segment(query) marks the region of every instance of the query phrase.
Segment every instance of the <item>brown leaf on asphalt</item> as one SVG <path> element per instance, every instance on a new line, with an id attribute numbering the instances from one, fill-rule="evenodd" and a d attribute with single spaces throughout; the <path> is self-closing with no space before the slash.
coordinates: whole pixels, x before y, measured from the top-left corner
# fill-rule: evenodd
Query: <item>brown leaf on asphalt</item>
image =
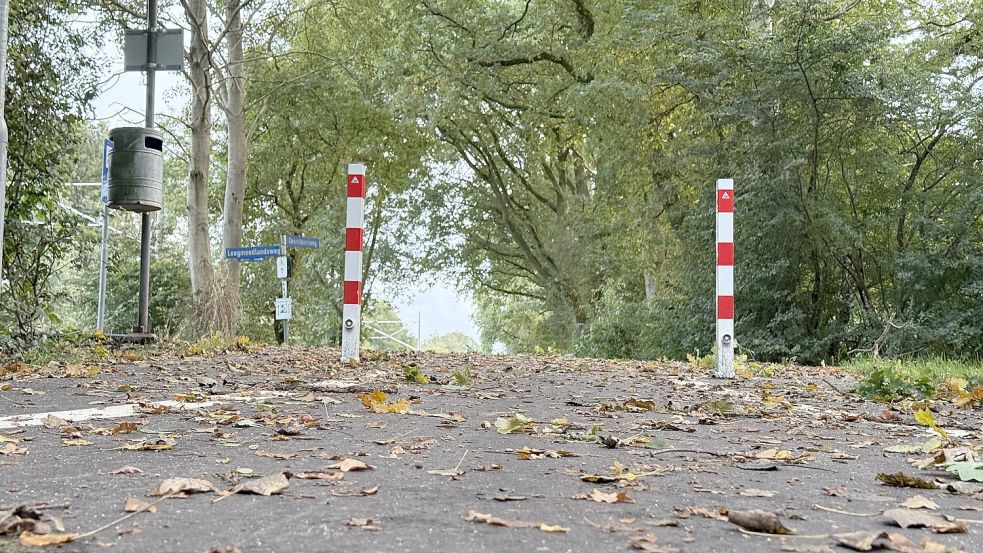
<path id="1" fill-rule="evenodd" d="M 177 477 L 168 479 L 161 483 L 157 490 L 150 495 L 161 496 L 169 494 L 183 493 L 208 493 L 216 491 L 214 484 L 207 480 L 181 477 Z"/>
<path id="2" fill-rule="evenodd" d="M 355 459 L 347 458 L 328 466 L 327 468 L 339 470 L 343 472 L 362 471 L 367 470 L 371 470 L 375 467 L 373 467 Z"/>
<path id="3" fill-rule="evenodd" d="M 374 486 L 369 488 L 365 488 L 357 491 L 340 491 L 336 490 L 331 492 L 331 495 L 339 497 L 361 497 L 375 495 L 379 490 L 379 486 Z"/>
<path id="4" fill-rule="evenodd" d="M 484 514 L 473 510 L 469 510 L 465 517 L 465 521 L 483 523 L 494 526 L 498 526 L 512 528 L 536 528 L 546 532 L 566 532 L 570 529 L 560 526 L 556 526 L 543 523 L 537 523 L 518 520 L 512 520 L 499 518 L 489 514 Z"/>
<path id="5" fill-rule="evenodd" d="M 25 546 L 32 547 L 38 547 L 55 545 L 59 545 L 71 542 L 78 538 L 78 534 L 35 534 L 30 531 L 23 531 L 19 537 L 20 543 Z"/>
<path id="6" fill-rule="evenodd" d="M 751 531 L 773 534 L 784 535 L 789 535 L 794 533 L 783 525 L 779 517 L 774 513 L 757 509 L 751 510 L 729 510 L 727 513 L 727 520 L 732 523 Z"/>
<path id="7" fill-rule="evenodd" d="M 572 496 L 571 499 L 586 500 L 590 500 L 599 503 L 605 503 L 610 504 L 622 502 L 632 502 L 626 491 L 622 491 L 615 493 L 605 493 L 595 488 L 590 494 L 580 494 Z"/>
<path id="8" fill-rule="evenodd" d="M 724 521 L 728 521 L 727 515 L 720 510 L 703 507 L 696 507 L 688 506 L 683 508 L 675 507 L 676 515 L 678 518 L 687 519 L 694 515 L 701 516 L 705 518 Z"/>
<path id="9" fill-rule="evenodd" d="M 533 449 L 525 446 L 524 448 L 515 452 L 516 456 L 518 460 L 534 460 L 548 458 L 575 457 L 580 457 L 575 453 L 564 450 L 553 450 Z"/>
<path id="10" fill-rule="evenodd" d="M 916 477 L 904 473 L 900 471 L 892 474 L 882 473 L 877 474 L 876 479 L 888 486 L 917 488 L 922 489 L 937 489 L 938 487 L 935 483 Z"/>
<path id="11" fill-rule="evenodd" d="M 289 487 L 288 477 L 286 473 L 278 473 L 250 481 L 239 486 L 235 493 L 246 493 L 267 496 L 278 494 Z"/>
<path id="12" fill-rule="evenodd" d="M 309 480 L 340 480 L 344 478 L 344 473 L 339 471 L 328 472 L 322 471 L 303 471 L 305 472 L 292 473 L 294 478 Z"/>
<path id="13" fill-rule="evenodd" d="M 758 497 L 767 498 L 774 497 L 775 492 L 769 490 L 765 490 L 753 488 L 744 488 L 740 493 L 741 496 L 750 497 Z"/>
<path id="14" fill-rule="evenodd" d="M 936 510 L 940 507 L 935 502 L 921 495 L 916 495 L 907 499 L 900 504 L 900 506 L 909 509 L 923 509 Z"/>
<path id="15" fill-rule="evenodd" d="M 623 406 L 626 411 L 635 412 L 650 411 L 655 408 L 655 402 L 651 400 L 643 400 L 632 397 L 624 402 Z"/>
<path id="16" fill-rule="evenodd" d="M 262 450 L 257 450 L 253 452 L 256 456 L 271 458 L 278 460 L 288 460 L 297 457 L 297 453 L 292 453 L 274 452 Z"/>
<path id="17" fill-rule="evenodd" d="M 25 455 L 29 453 L 29 450 L 25 448 L 19 448 L 13 443 L 9 443 L 9 442 L 0 447 L 0 455 L 12 456 L 15 455 Z"/>
<path id="18" fill-rule="evenodd" d="M 125 465 L 110 472 L 110 474 L 116 474 L 131 475 L 140 474 L 144 473 L 144 471 L 136 467 L 128 465 Z"/>
<path id="19" fill-rule="evenodd" d="M 649 553 L 680 553 L 681 550 L 672 546 L 666 546 L 656 545 L 657 539 L 655 535 L 647 534 L 646 535 L 629 538 L 629 545 L 632 550 L 642 551 Z"/>
<path id="20" fill-rule="evenodd" d="M 372 518 L 362 518 L 354 517 L 345 522 L 346 526 L 362 528 L 363 530 L 372 531 L 378 531 L 382 528 L 378 526 Z"/>
<path id="21" fill-rule="evenodd" d="M 172 449 L 174 445 L 174 440 L 169 440 L 160 439 L 153 442 L 140 441 L 140 442 L 129 444 L 124 444 L 121 449 L 136 451 L 163 451 Z"/>
<path id="22" fill-rule="evenodd" d="M 965 523 L 951 521 L 941 515 L 924 511 L 899 508 L 886 510 L 883 515 L 889 522 L 903 528 L 914 528 L 925 527 L 936 533 L 964 533 L 969 530 Z"/>
<path id="23" fill-rule="evenodd" d="M 86 446 L 91 445 L 95 442 L 79 438 L 78 438 L 76 439 L 66 439 L 62 440 L 63 445 L 68 446 Z"/>
<path id="24" fill-rule="evenodd" d="M 877 549 L 885 549 L 902 553 L 964 553 L 961 549 L 949 548 L 928 538 L 924 538 L 919 546 L 914 543 L 903 534 L 895 532 L 871 531 L 858 531 L 841 534 L 837 534 L 833 536 L 841 546 L 857 551 L 867 552 Z"/>
<path id="25" fill-rule="evenodd" d="M 128 513 L 140 511 L 144 510 L 153 513 L 157 513 L 157 508 L 144 500 L 137 498 L 129 497 L 124 502 L 123 511 Z"/>
<path id="26" fill-rule="evenodd" d="M 113 426 L 110 432 L 114 435 L 121 434 L 125 434 L 132 433 L 137 431 L 137 424 L 133 422 L 125 421 Z"/>
<path id="27" fill-rule="evenodd" d="M 70 424 L 65 420 L 53 415 L 49 415 L 41 419 L 42 426 L 47 429 L 59 429 Z"/>

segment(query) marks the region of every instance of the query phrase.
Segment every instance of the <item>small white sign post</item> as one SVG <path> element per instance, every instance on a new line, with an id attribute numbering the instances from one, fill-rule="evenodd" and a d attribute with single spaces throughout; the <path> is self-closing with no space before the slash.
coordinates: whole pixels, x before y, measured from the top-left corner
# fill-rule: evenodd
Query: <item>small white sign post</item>
<path id="1" fill-rule="evenodd" d="M 285 329 L 287 323 L 292 317 L 292 299 L 288 297 L 276 298 L 275 303 L 275 319 L 284 321 Z M 285 343 L 286 341 L 286 331 L 285 333 Z"/>

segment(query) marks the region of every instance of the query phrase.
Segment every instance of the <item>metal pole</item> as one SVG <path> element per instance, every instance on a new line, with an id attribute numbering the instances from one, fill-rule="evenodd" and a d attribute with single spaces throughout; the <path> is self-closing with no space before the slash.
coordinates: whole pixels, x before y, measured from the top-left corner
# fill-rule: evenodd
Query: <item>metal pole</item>
<path id="1" fill-rule="evenodd" d="M 283 345 L 289 345 L 289 319 L 283 319 Z M 288 288 L 287 277 L 281 279 L 281 292 L 284 299 L 288 298 Z M 286 235 L 281 235 L 281 256 L 287 256 Z M 288 261 L 288 276 L 289 274 L 289 259 Z"/>
<path id="2" fill-rule="evenodd" d="M 109 210 L 108 206 L 104 205 L 103 216 L 102 237 L 100 261 L 98 302 L 97 325 L 97 330 L 101 332 L 104 331 L 105 321 L 106 297 L 106 279 L 108 252 L 109 218 Z"/>
<path id="3" fill-rule="evenodd" d="M 4 232 L 5 206 L 6 183 L 8 151 L 8 128 L 5 117 L 5 112 L 7 49 L 8 35 L 7 31 L 8 25 L 9 0 L 0 0 L 0 291 L 2 291 L 3 244 Z"/>
<path id="4" fill-rule="evenodd" d="M 140 288 L 139 293 L 138 320 L 134 332 L 139 333 L 150 333 L 149 316 L 150 269 L 151 215 L 146 212 L 141 214 Z M 154 129 L 155 123 L 154 119 L 155 113 L 155 86 L 157 27 L 157 0 L 148 0 L 147 4 L 148 8 L 147 27 L 148 37 L 147 41 L 146 98 L 146 118 L 145 127 Z"/>

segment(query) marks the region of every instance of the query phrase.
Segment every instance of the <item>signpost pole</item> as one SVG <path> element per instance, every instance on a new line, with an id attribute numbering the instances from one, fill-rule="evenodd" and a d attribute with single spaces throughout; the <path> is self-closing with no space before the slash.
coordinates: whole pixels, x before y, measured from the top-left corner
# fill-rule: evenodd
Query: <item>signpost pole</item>
<path id="1" fill-rule="evenodd" d="M 0 268 L 3 266 L 3 253 L 5 210 L 5 196 L 6 192 L 9 132 L 5 117 L 7 48 L 8 38 L 8 22 L 9 0 L 0 0 Z M 0 292 L 2 292 L 2 268 L 0 270 Z"/>
<path id="2" fill-rule="evenodd" d="M 143 212 L 141 216 L 141 238 L 140 271 L 138 306 L 138 320 L 134 329 L 135 333 L 150 333 L 149 314 L 150 269 L 151 217 L 150 212 Z M 147 31 L 146 100 L 145 127 L 154 129 L 155 123 L 155 83 L 157 44 L 157 0 L 148 0 Z"/>
<path id="3" fill-rule="evenodd" d="M 362 250 L 364 219 L 365 181 L 365 166 L 361 164 L 349 164 L 347 183 L 347 207 L 343 293 L 343 321 L 341 351 L 341 362 L 359 361 L 360 324 L 362 272 Z"/>
<path id="4" fill-rule="evenodd" d="M 112 144 L 110 140 L 104 139 L 101 191 L 100 199 L 103 204 L 102 235 L 100 258 L 97 323 L 97 331 L 104 332 L 105 321 L 108 249 L 109 225 L 108 190 L 108 151 Z"/>
<path id="5" fill-rule="evenodd" d="M 716 344 L 717 378 L 734 378 L 734 349 L 735 343 L 734 330 L 734 179 L 717 179 L 716 185 Z"/>
<path id="6" fill-rule="evenodd" d="M 289 298 L 288 293 L 287 273 L 283 272 L 281 280 L 281 297 L 285 299 Z M 289 319 L 285 319 L 282 321 L 283 325 L 283 341 L 284 345 L 289 345 Z M 281 242 L 281 249 L 280 256 L 287 256 L 287 236 L 283 234 Z"/>

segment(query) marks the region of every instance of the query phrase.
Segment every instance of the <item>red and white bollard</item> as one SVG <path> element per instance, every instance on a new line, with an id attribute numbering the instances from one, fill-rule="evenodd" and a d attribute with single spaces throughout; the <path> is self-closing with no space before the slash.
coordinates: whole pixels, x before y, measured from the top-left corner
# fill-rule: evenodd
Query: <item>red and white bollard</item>
<path id="1" fill-rule="evenodd" d="M 343 296 L 343 321 L 341 351 L 341 362 L 359 361 L 361 295 L 362 291 L 362 251 L 364 222 L 365 182 L 365 166 L 361 164 L 349 164 L 347 180 L 347 208 Z"/>
<path id="2" fill-rule="evenodd" d="M 716 344 L 717 378 L 734 378 L 734 254 L 734 179 L 717 179 L 716 184 Z"/>

